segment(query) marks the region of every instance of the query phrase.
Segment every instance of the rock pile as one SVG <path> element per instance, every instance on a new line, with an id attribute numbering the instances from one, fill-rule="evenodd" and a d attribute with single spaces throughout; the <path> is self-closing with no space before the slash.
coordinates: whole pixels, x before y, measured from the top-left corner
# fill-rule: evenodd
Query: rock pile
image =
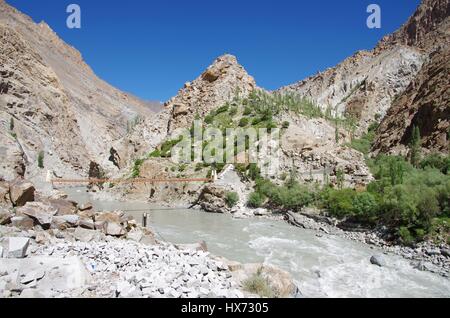
<path id="1" fill-rule="evenodd" d="M 95 212 L 90 203 L 79 206 L 73 202 L 60 199 L 39 198 L 39 202 L 29 201 L 15 210 L 6 208 L 0 212 L 0 297 L 20 297 L 27 298 L 50 297 L 148 297 L 189 298 L 210 297 L 239 298 L 244 297 L 245 292 L 241 291 L 241 282 L 234 277 L 242 270 L 243 265 L 214 257 L 208 253 L 206 243 L 177 245 L 156 241 L 152 232 L 140 226 L 132 219 L 121 212 Z M 292 283 L 289 274 L 276 270 L 273 274 L 280 275 Z M 244 274 L 252 276 L 253 272 L 248 268 Z M 287 297 L 292 296 L 281 292 L 280 296 Z"/>

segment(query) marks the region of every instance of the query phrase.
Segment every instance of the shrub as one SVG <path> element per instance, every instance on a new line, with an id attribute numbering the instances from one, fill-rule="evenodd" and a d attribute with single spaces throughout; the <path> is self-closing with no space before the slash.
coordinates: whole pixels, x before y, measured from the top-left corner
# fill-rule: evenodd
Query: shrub
<path id="1" fill-rule="evenodd" d="M 172 148 L 182 141 L 183 139 L 182 135 L 178 138 L 173 140 L 169 140 L 165 142 L 161 145 L 161 149 L 160 154 L 161 152 L 161 157 L 165 157 L 166 158 L 170 156 Z"/>
<path id="2" fill-rule="evenodd" d="M 40 151 L 38 155 L 38 160 L 37 158 L 38 163 L 38 167 L 41 169 L 45 168 L 44 167 L 44 157 L 45 155 L 43 151 Z"/>
<path id="3" fill-rule="evenodd" d="M 226 195 L 226 196 L 225 200 L 229 208 L 231 208 L 235 206 L 239 201 L 239 195 L 235 192 L 228 192 Z"/>
<path id="4" fill-rule="evenodd" d="M 248 116 L 252 114 L 252 110 L 251 108 L 247 106 L 248 107 L 245 107 L 243 114 L 244 116 Z"/>
<path id="5" fill-rule="evenodd" d="M 136 178 L 140 176 L 140 169 L 145 160 L 142 159 L 138 159 L 134 161 L 134 163 L 132 171 L 132 178 Z"/>
<path id="6" fill-rule="evenodd" d="M 249 122 L 249 119 L 245 117 L 243 117 L 239 122 L 239 127 L 244 127 L 248 126 Z"/>
<path id="7" fill-rule="evenodd" d="M 373 123 L 369 128 L 368 132 L 365 134 L 359 139 L 355 139 L 351 141 L 350 147 L 366 155 L 368 155 L 372 147 L 376 134 L 376 129 L 377 131 L 379 124 L 377 123 Z"/>
<path id="8" fill-rule="evenodd" d="M 307 186 L 297 185 L 296 186 L 290 187 L 282 186 L 284 187 L 279 187 L 271 194 L 270 199 L 271 203 L 276 205 L 285 209 L 294 210 L 299 210 L 306 206 L 310 205 L 315 199 L 314 193 L 309 190 Z"/>
<path id="9" fill-rule="evenodd" d="M 207 115 L 207 117 L 206 115 L 204 120 L 206 124 L 212 124 L 214 120 L 214 116 L 210 114 Z"/>
<path id="10" fill-rule="evenodd" d="M 261 118 L 262 117 L 257 117 L 253 119 L 251 124 L 253 125 L 251 126 L 255 126 L 259 124 L 263 121 Z"/>
<path id="11" fill-rule="evenodd" d="M 245 290 L 251 293 L 258 295 L 263 298 L 273 298 L 276 296 L 269 283 L 267 279 L 262 276 L 261 271 L 262 270 L 258 270 L 258 272 L 243 282 L 244 290 Z"/>
<path id="12" fill-rule="evenodd" d="M 254 193 L 251 193 L 248 199 L 247 206 L 253 208 L 260 208 L 263 204 L 265 199 L 263 195 L 257 192 L 252 192 Z"/>
<path id="13" fill-rule="evenodd" d="M 161 157 L 161 151 L 157 149 L 155 150 L 154 151 L 150 153 L 148 157 L 151 158 L 156 158 Z"/>
<path id="14" fill-rule="evenodd" d="M 255 181 L 256 180 L 260 178 L 261 178 L 261 171 L 257 164 L 253 163 L 249 165 L 249 175 L 250 179 Z"/>
<path id="15" fill-rule="evenodd" d="M 332 215 L 338 217 L 353 216 L 354 212 L 353 205 L 354 200 L 356 196 L 356 191 L 350 189 L 336 190 L 332 189 L 328 189 L 323 193 L 322 198 L 323 204 Z"/>
<path id="16" fill-rule="evenodd" d="M 284 129 L 288 129 L 290 127 L 290 123 L 288 121 L 284 121 L 282 124 L 282 128 Z"/>
<path id="17" fill-rule="evenodd" d="M 228 112 L 230 107 L 228 106 L 230 105 L 225 105 L 217 109 L 215 113 L 216 113 L 216 115 L 223 113 Z"/>
<path id="18" fill-rule="evenodd" d="M 449 174 L 448 173 L 450 169 L 450 156 L 445 157 L 439 154 L 434 153 L 429 155 L 422 160 L 419 165 L 421 169 L 430 168 L 434 168 L 440 170 L 440 171 L 445 174 Z"/>
<path id="19" fill-rule="evenodd" d="M 356 195 L 353 199 L 353 209 L 352 214 L 363 219 L 369 220 L 377 215 L 379 210 L 379 206 L 378 202 L 375 197 L 375 196 L 370 193 L 366 192 L 356 193 Z"/>
<path id="20" fill-rule="evenodd" d="M 14 119 L 12 116 L 10 119 L 9 129 L 11 132 L 14 131 L 15 126 Z"/>
<path id="21" fill-rule="evenodd" d="M 408 228 L 404 227 L 400 227 L 399 231 L 398 229 L 398 234 L 400 237 L 404 245 L 412 245 L 414 242 L 414 238 Z"/>
<path id="22" fill-rule="evenodd" d="M 237 115 L 238 111 L 238 108 L 236 107 L 232 107 L 229 112 L 229 115 L 233 117 L 236 115 Z"/>

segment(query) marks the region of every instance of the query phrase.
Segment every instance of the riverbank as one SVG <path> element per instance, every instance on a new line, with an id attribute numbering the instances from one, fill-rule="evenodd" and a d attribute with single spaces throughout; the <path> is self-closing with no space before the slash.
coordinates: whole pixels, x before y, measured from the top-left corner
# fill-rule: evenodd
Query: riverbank
<path id="1" fill-rule="evenodd" d="M 337 236 L 292 226 L 285 222 L 282 215 L 272 214 L 265 210 L 242 209 L 237 217 L 230 214 L 211 213 L 195 210 L 159 208 L 150 203 L 140 201 L 98 200 L 84 189 L 62 189 L 69 195 L 69 199 L 77 201 L 80 205 L 90 201 L 97 211 L 125 210 L 128 216 L 141 220 L 143 212 L 149 212 L 149 226 L 162 241 L 178 244 L 206 241 L 210 252 L 245 264 L 249 263 L 270 264 L 291 274 L 304 297 L 446 297 L 450 294 L 450 280 L 430 272 L 417 270 L 412 267 L 409 260 L 391 253 L 385 255 L 374 246 Z M 387 264 L 383 267 L 371 264 L 371 257 L 382 255 Z"/>
<path id="2" fill-rule="evenodd" d="M 261 276 L 274 297 L 293 297 L 300 294 L 291 276 L 282 270 L 263 264 L 243 264 L 212 255 L 205 244 L 174 244 L 156 239 L 153 231 L 140 225 L 130 216 L 120 211 L 110 212 L 96 210 L 92 204 L 75 202 L 59 197 L 45 197 L 36 192 L 32 184 L 25 181 L 18 181 L 10 184 L 2 181 L 3 199 L 0 208 L 0 298 L 119 298 L 162 298 L 230 298 L 259 297 L 258 290 L 249 290 L 245 288 L 247 282 L 257 275 Z"/>
<path id="3" fill-rule="evenodd" d="M 347 231 L 338 227 L 335 219 L 330 218 L 316 214 L 306 213 L 298 213 L 288 212 L 283 218 L 291 225 L 302 228 L 317 231 L 319 235 L 333 235 L 366 244 L 375 250 L 376 249 L 385 254 L 389 253 L 400 256 L 410 261 L 411 266 L 416 269 L 422 271 L 428 271 L 449 278 L 450 274 L 450 246 L 446 244 L 437 245 L 430 242 L 426 242 L 418 243 L 414 248 L 398 245 L 388 242 L 381 238 L 383 233 L 376 231 Z"/>
<path id="4" fill-rule="evenodd" d="M 338 220 L 318 214 L 317 210 L 311 211 L 308 210 L 304 213 L 296 213 L 282 214 L 272 213 L 266 209 L 250 209 L 242 205 L 231 210 L 232 217 L 238 219 L 262 219 L 274 221 L 286 221 L 290 224 L 301 228 L 316 231 L 318 236 L 328 235 L 341 237 L 341 238 L 365 244 L 375 251 L 372 252 L 380 258 L 382 254 L 388 254 L 397 255 L 402 257 L 410 262 L 410 266 L 418 270 L 434 273 L 446 278 L 450 277 L 450 248 L 447 244 L 437 245 L 430 242 L 423 242 L 418 244 L 413 248 L 388 242 L 382 238 L 384 233 L 376 231 L 369 231 L 363 230 L 359 231 L 345 230 L 338 227 Z M 181 205 L 166 203 L 162 205 L 166 208 L 180 208 Z M 190 209 L 193 211 L 202 211 L 198 205 Z M 187 209 L 187 206 L 182 207 Z"/>

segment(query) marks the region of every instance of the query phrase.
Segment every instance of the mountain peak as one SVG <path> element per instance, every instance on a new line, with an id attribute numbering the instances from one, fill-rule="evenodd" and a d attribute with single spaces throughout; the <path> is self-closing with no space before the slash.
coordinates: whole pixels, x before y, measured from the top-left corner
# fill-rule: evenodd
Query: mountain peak
<path id="1" fill-rule="evenodd" d="M 179 91 L 178 95 L 168 101 L 165 105 L 172 113 L 172 117 L 169 129 L 189 126 L 196 114 L 202 117 L 206 116 L 210 111 L 221 106 L 231 99 L 238 90 L 242 95 L 247 95 L 257 87 L 254 78 L 248 74 L 244 67 L 239 64 L 235 56 L 228 54 L 224 54 L 216 59 L 198 78 L 191 82 L 186 83 L 184 87 Z"/>
<path id="2" fill-rule="evenodd" d="M 388 44 L 401 44 L 411 46 L 426 47 L 433 42 L 433 38 L 428 35 L 437 29 L 439 25 L 447 19 L 450 15 L 450 0 L 423 0 L 415 12 L 402 27 L 391 35 L 382 40 L 379 46 L 382 46 Z"/>

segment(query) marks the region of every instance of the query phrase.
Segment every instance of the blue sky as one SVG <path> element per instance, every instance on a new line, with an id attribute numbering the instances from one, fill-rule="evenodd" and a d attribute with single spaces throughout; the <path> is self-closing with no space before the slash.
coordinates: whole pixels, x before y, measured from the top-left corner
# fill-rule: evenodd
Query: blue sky
<path id="1" fill-rule="evenodd" d="M 44 20 L 67 42 L 80 50 L 85 60 L 100 77 L 122 90 L 132 93 L 144 99 L 164 101 L 175 95 L 185 82 L 195 79 L 217 56 L 227 53 L 235 54 L 239 61 L 256 80 L 259 86 L 269 89 L 274 89 L 300 80 L 319 71 L 335 65 L 358 50 L 374 48 L 379 39 L 400 27 L 415 10 L 419 4 L 420 0 L 314 0 L 229 0 L 225 1 L 207 0 L 130 0 L 126 1 L 106 0 L 5 0 L 10 4 L 29 15 L 37 22 Z M 66 7 L 72 3 L 80 4 L 82 12 L 82 27 L 79 31 L 66 28 Z M 380 4 L 382 11 L 382 28 L 377 30 L 366 28 L 366 7 L 372 3 Z"/>

